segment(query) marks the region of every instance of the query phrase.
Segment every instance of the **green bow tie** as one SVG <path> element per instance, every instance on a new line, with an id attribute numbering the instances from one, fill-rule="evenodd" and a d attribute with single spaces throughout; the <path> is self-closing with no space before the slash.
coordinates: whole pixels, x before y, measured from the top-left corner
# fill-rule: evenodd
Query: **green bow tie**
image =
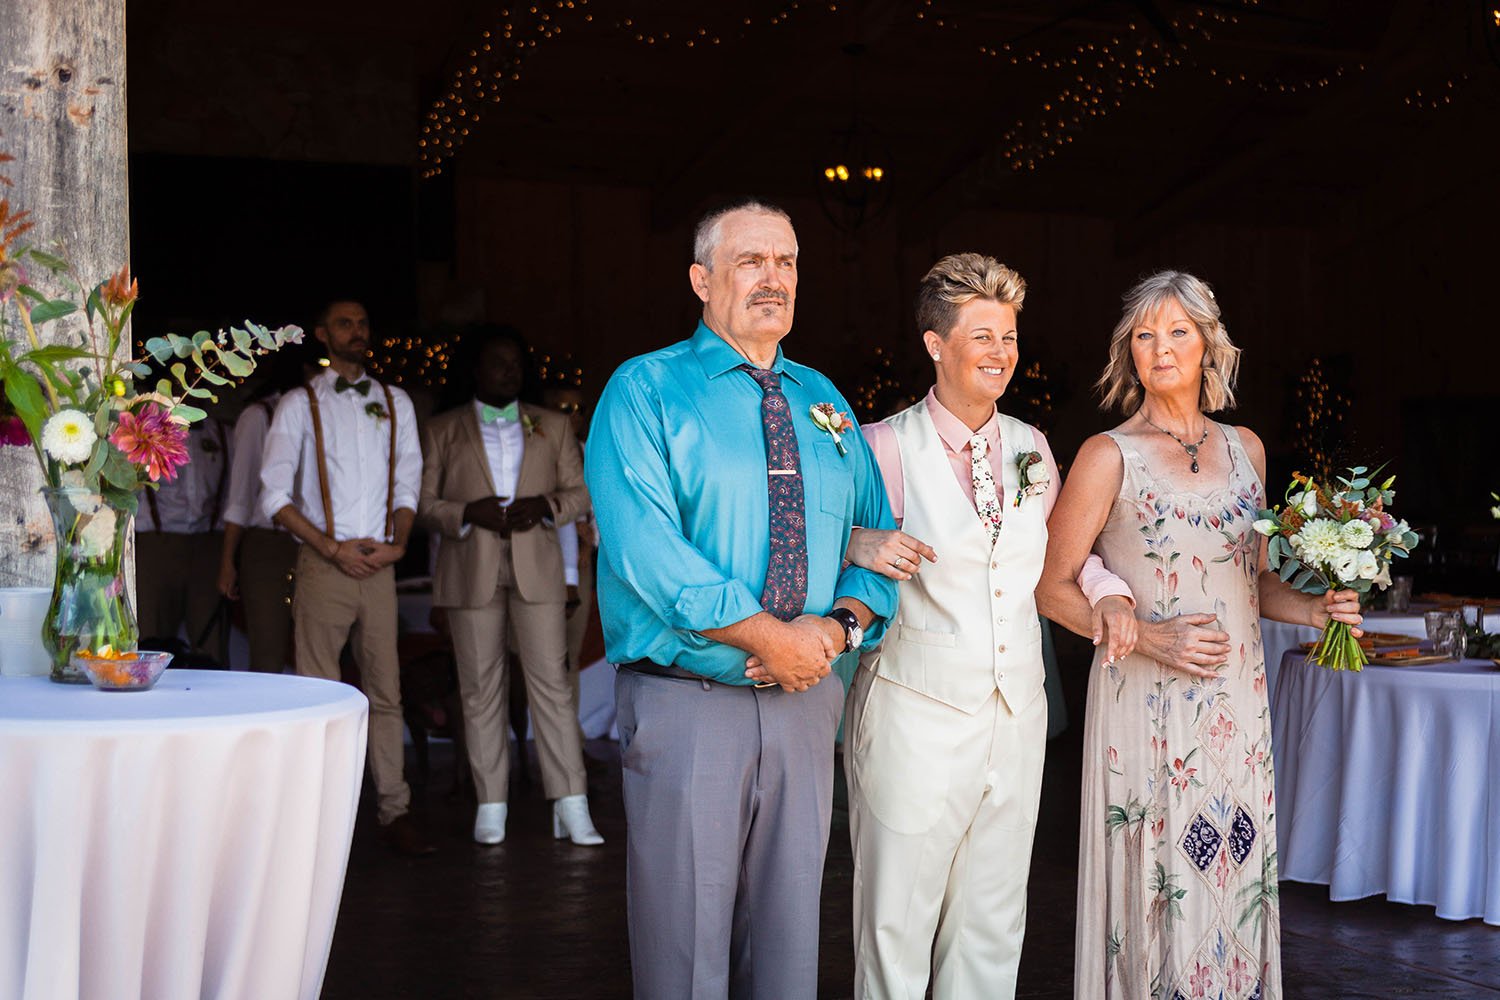
<path id="1" fill-rule="evenodd" d="M 503 407 L 496 407 L 486 404 L 481 404 L 481 419 L 483 423 L 493 423 L 499 421 L 514 423 L 519 420 L 518 402 L 513 401 Z"/>
<path id="2" fill-rule="evenodd" d="M 335 385 L 336 392 L 342 393 L 347 390 L 353 390 L 363 397 L 369 394 L 371 387 L 371 380 L 367 378 L 361 380 L 357 382 L 351 382 L 342 376 L 338 376 Z"/>

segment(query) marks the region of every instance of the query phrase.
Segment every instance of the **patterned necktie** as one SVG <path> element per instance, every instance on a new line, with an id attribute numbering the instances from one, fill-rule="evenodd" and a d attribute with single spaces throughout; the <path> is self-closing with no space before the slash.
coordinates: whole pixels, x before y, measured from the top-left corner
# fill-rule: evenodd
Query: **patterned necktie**
<path id="1" fill-rule="evenodd" d="M 367 378 L 352 383 L 343 376 L 338 376 L 335 385 L 336 392 L 341 393 L 347 390 L 352 390 L 363 396 L 367 397 L 371 387 L 371 380 Z"/>
<path id="2" fill-rule="evenodd" d="M 781 389 L 779 375 L 771 370 L 742 365 L 763 391 L 762 416 L 768 462 L 769 559 L 761 606 L 780 620 L 789 621 L 803 613 L 808 587 L 808 560 L 803 482 L 800 472 L 800 454 L 788 403 Z"/>
<path id="3" fill-rule="evenodd" d="M 1001 529 L 1002 513 L 990 464 L 986 459 L 989 448 L 987 440 L 981 434 L 975 434 L 970 440 L 970 461 L 977 513 L 989 529 L 992 547 Z"/>

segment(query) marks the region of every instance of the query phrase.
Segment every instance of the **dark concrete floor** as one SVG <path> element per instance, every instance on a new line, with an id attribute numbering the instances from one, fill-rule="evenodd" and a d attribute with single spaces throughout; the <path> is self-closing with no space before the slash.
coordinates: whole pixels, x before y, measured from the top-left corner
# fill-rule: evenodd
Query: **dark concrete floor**
<path id="1" fill-rule="evenodd" d="M 624 825 L 617 745 L 599 740 L 588 745 L 593 819 L 608 843 L 596 849 L 551 839 L 550 811 L 537 784 L 513 792 L 506 844 L 487 848 L 471 842 L 472 804 L 448 793 L 454 776 L 451 745 L 435 743 L 426 784 L 414 787 L 414 801 L 441 848 L 436 856 L 413 860 L 391 854 L 378 837 L 368 791 L 362 804 L 325 986 L 324 1000 L 495 998 L 579 1000 L 631 996 L 624 904 Z M 1438 919 L 1430 908 L 1394 904 L 1378 899 L 1332 905 L 1323 886 L 1281 884 L 1284 975 L 1288 1000 L 1332 1000 L 1500 998 L 1500 927 Z M 1051 744 L 1031 879 L 1027 942 L 1020 975 L 1020 997 L 1071 1000 L 1079 758 L 1076 728 Z M 852 987 L 850 908 L 852 868 L 842 782 L 840 777 L 823 892 L 820 998 L 849 998 Z"/>

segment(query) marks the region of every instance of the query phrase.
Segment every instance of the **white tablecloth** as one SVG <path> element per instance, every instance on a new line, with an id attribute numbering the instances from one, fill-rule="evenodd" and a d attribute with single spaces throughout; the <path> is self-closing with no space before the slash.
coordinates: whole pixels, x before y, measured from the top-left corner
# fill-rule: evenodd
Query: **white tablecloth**
<path id="1" fill-rule="evenodd" d="M 1262 618 L 1260 622 L 1267 675 L 1267 688 L 1268 698 L 1274 709 L 1278 671 L 1286 650 L 1299 650 L 1302 643 L 1317 640 L 1322 631 L 1308 626 L 1293 625 Z M 1364 627 L 1366 631 L 1398 634 L 1426 640 L 1425 620 L 1421 611 L 1402 613 L 1375 611 L 1366 616 Z M 1485 619 L 1485 627 L 1487 632 L 1500 632 L 1500 613 L 1488 612 Z"/>
<path id="2" fill-rule="evenodd" d="M 367 701 L 346 685 L 299 677 L 169 669 L 149 692 L 103 692 L 32 678 L 0 678 L 0 994 L 8 1000 L 198 1000 L 315 1000 L 320 992 L 342 889 L 364 761 Z"/>
<path id="3" fill-rule="evenodd" d="M 1299 649 L 1286 653 L 1273 719 L 1280 867 L 1282 878 L 1329 885 L 1332 901 L 1354 900 L 1379 893 L 1396 902 L 1434 905 L 1438 916 L 1451 919 L 1478 917 L 1500 926 L 1500 669 L 1486 660 L 1404 667 L 1368 666 L 1360 673 L 1342 673 L 1305 665 Z"/>

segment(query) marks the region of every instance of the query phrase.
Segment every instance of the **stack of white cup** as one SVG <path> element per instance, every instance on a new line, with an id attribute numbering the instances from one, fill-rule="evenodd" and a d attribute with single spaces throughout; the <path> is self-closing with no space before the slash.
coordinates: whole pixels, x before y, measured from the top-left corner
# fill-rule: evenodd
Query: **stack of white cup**
<path id="1" fill-rule="evenodd" d="M 0 587 L 0 676 L 41 676 L 50 673 L 51 660 L 42 638 L 42 627 L 51 596 L 51 589 L 43 587 Z"/>

